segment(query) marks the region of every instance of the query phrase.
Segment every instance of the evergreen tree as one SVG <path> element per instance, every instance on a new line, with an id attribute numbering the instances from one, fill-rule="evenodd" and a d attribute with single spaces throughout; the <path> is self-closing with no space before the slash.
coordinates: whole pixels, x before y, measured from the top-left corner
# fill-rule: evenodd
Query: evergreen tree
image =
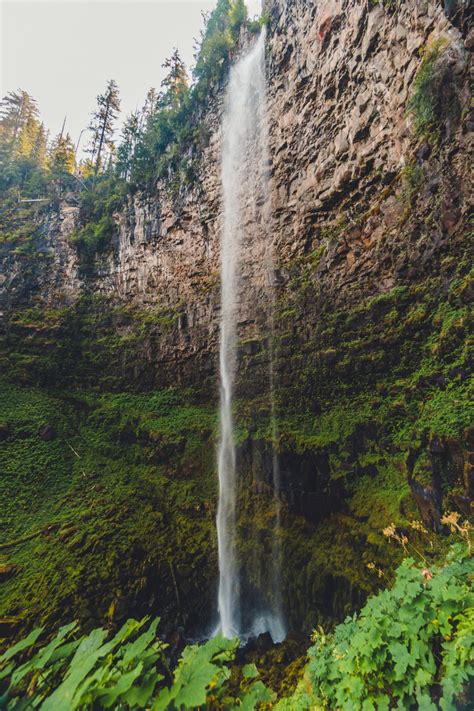
<path id="1" fill-rule="evenodd" d="M 60 133 L 53 142 L 50 150 L 49 161 L 49 170 L 53 179 L 56 180 L 63 178 L 65 175 L 74 173 L 75 165 L 75 148 L 72 139 L 68 133 L 64 136 Z"/>
<path id="2" fill-rule="evenodd" d="M 19 156 L 25 158 L 29 158 L 31 157 L 37 140 L 40 129 L 40 123 L 31 111 L 26 118 L 19 132 L 16 147 L 16 151 Z"/>
<path id="3" fill-rule="evenodd" d="M 140 133 L 140 116 L 138 112 L 134 112 L 127 117 L 122 130 L 121 139 L 122 139 L 117 151 L 117 172 L 118 176 L 126 180 L 130 177 L 133 158 L 136 146 Z"/>
<path id="4" fill-rule="evenodd" d="M 139 125 L 139 131 L 142 132 L 149 124 L 151 118 L 157 110 L 158 96 L 156 89 L 152 87 L 148 92 L 143 106 L 139 113 L 139 117 L 138 121 Z"/>
<path id="5" fill-rule="evenodd" d="M 114 80 L 109 80 L 105 93 L 97 96 L 97 111 L 93 114 L 92 121 L 89 127 L 92 132 L 92 136 L 91 145 L 89 149 L 94 165 L 94 175 L 96 177 L 104 162 L 103 157 L 104 151 L 110 150 L 113 144 L 114 124 L 120 110 L 120 103 L 118 86 Z"/>
<path id="6" fill-rule="evenodd" d="M 177 48 L 175 48 L 171 57 L 165 60 L 163 67 L 169 71 L 161 83 L 163 91 L 160 98 L 160 104 L 162 108 L 178 109 L 183 105 L 188 93 L 188 77 L 186 68 Z"/>
<path id="7" fill-rule="evenodd" d="M 47 157 L 47 149 L 48 135 L 44 125 L 42 122 L 38 128 L 31 153 L 31 157 L 34 162 L 39 168 L 43 169 L 46 167 Z"/>
<path id="8" fill-rule="evenodd" d="M 28 131 L 31 136 L 31 130 L 35 122 L 38 127 L 38 118 L 39 112 L 35 101 L 25 90 L 19 90 L 16 92 L 9 92 L 2 100 L 0 106 L 0 139 L 3 144 L 9 146 L 12 151 L 18 147 L 18 140 L 23 131 L 29 123 Z"/>

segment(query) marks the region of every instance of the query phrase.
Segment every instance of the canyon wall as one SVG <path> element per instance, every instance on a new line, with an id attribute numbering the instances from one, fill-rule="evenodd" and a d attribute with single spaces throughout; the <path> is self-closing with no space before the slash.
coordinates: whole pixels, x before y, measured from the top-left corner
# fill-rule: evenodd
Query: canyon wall
<path id="1" fill-rule="evenodd" d="M 407 528 L 418 515 L 428 530 L 442 536 L 441 511 L 453 507 L 468 514 L 474 489 L 472 433 L 465 404 L 469 356 L 466 346 L 472 285 L 469 274 L 469 234 L 466 229 L 470 190 L 468 164 L 474 125 L 468 89 L 474 43 L 466 4 L 454 3 L 449 11 L 439 1 L 381 2 L 267 0 L 268 24 L 267 54 L 271 221 L 275 265 L 270 271 L 265 257 L 269 238 L 248 213 L 241 217 L 251 229 L 244 248 L 239 323 L 240 348 L 237 414 L 240 462 L 255 501 L 248 502 L 249 520 L 241 523 L 243 541 L 251 517 L 260 529 L 262 547 L 266 545 L 265 510 L 271 490 L 271 446 L 280 452 L 284 501 L 285 603 L 291 625 L 309 630 L 319 618 L 342 616 L 380 584 L 367 565 L 374 562 L 389 573 L 401 556 L 381 533 L 391 523 Z M 108 247 L 86 262 L 71 240 L 81 214 L 77 195 L 68 195 L 41 223 L 42 234 L 36 258 L 3 251 L 2 307 L 6 318 L 6 367 L 22 382 L 81 384 L 142 393 L 169 386 L 193 388 L 197 403 L 217 403 L 217 355 L 219 315 L 220 183 L 221 118 L 223 89 L 219 88 L 199 121 L 209 139 L 202 151 L 190 156 L 197 178 L 173 191 L 163 180 L 147 193 L 134 193 L 116 215 L 117 231 Z M 267 377 L 271 343 L 275 352 L 279 441 L 269 442 Z M 181 455 L 180 448 L 168 450 L 143 428 L 139 433 L 130 419 L 117 436 L 156 449 L 158 464 Z M 176 581 L 163 571 L 170 610 L 181 585 L 190 598 L 202 579 L 187 559 Z M 215 503 L 210 484 L 196 514 L 212 525 Z M 211 456 L 203 475 L 194 449 L 192 475 L 212 483 L 215 474 Z M 275 290 L 275 332 L 269 332 L 267 293 Z M 207 430 L 201 446 L 212 454 Z M 203 564 L 207 575 L 216 560 Z"/>
<path id="2" fill-rule="evenodd" d="M 273 239 L 281 269 L 273 278 L 283 284 L 286 277 L 285 264 L 324 245 L 317 278 L 331 305 L 347 297 L 351 303 L 365 296 L 386 292 L 431 259 L 464 218 L 467 187 L 463 172 L 463 153 L 469 148 L 469 133 L 457 131 L 461 108 L 468 104 L 467 71 L 468 56 L 462 36 L 438 2 L 411 2 L 385 7 L 383 3 L 341 2 L 267 2 L 266 9 L 270 16 L 268 46 L 268 100 L 271 141 L 272 186 L 271 197 Z M 205 360 L 215 360 L 219 301 L 220 191 L 220 131 L 222 90 L 210 103 L 208 112 L 199 118 L 209 135 L 208 146 L 192 159 L 197 163 L 198 179 L 171 195 L 166 182 L 157 184 L 154 192 L 129 196 L 126 208 L 117 213 L 118 233 L 106 254 L 97 256 L 92 270 L 82 277 L 79 256 L 67 239 L 77 225 L 78 207 L 65 201 L 45 226 L 45 249 L 53 258 L 40 276 L 37 294 L 48 304 L 73 302 L 86 292 L 146 308 L 157 306 L 176 315 L 177 327 L 170 338 L 157 339 L 152 361 L 174 360 L 178 372 L 205 350 Z M 413 117 L 406 112 L 423 46 L 439 38 L 445 43 L 439 101 L 445 132 L 453 139 L 451 167 L 456 186 L 452 195 L 445 196 L 435 230 L 423 244 L 412 244 L 407 256 L 406 238 L 397 225 L 403 209 L 396 197 L 403 169 L 415 159 L 422 165 L 430 148 L 422 146 L 418 158 L 414 154 Z M 250 338 L 254 332 L 259 291 L 273 277 L 264 273 L 262 235 L 257 228 L 247 246 L 242 288 L 242 339 Z M 21 263 L 13 265 L 7 255 L 2 286 L 2 300 L 11 301 L 24 280 Z M 338 220 L 348 222 L 341 240 L 330 234 Z M 363 225 L 355 224 L 357 218 L 371 210 Z M 252 222 L 252 214 L 242 219 Z"/>

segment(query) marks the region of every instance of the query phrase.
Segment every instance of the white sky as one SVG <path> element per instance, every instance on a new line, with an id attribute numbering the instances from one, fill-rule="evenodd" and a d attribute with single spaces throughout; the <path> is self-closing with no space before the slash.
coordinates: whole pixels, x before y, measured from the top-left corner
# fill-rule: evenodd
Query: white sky
<path id="1" fill-rule="evenodd" d="M 193 64 L 194 44 L 202 26 L 201 12 L 212 10 L 217 0 L 0 0 L 1 62 L 1 97 L 11 90 L 25 89 L 37 100 L 42 119 L 53 135 L 59 132 L 66 114 L 66 128 L 76 142 L 82 129 L 88 125 L 97 94 L 103 92 L 108 79 L 116 79 L 120 89 L 122 118 L 143 104 L 148 89 L 153 86 L 158 89 L 163 76 L 162 64 L 177 46 L 188 68 Z M 260 0 L 247 0 L 250 17 L 260 12 Z M 81 149 L 85 147 L 88 137 L 86 131 L 81 137 Z"/>

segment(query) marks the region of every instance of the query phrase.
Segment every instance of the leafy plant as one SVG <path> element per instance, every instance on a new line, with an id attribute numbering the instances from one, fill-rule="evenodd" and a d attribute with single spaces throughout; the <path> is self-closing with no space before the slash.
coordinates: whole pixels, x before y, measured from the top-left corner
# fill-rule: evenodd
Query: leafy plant
<path id="1" fill-rule="evenodd" d="M 309 653 L 310 661 L 295 697 L 307 699 L 302 705 L 288 706 L 288 700 L 279 704 L 278 708 L 308 708 L 307 703 L 318 708 L 343 709 L 374 709 L 407 708 L 452 710 L 467 707 L 467 690 L 474 682 L 474 667 L 471 662 L 474 645 L 474 594 L 472 588 L 474 561 L 463 546 L 455 545 L 451 550 L 445 565 L 429 570 L 415 566 L 412 558 L 407 558 L 398 569 L 393 587 L 371 598 L 359 614 L 347 619 L 328 636 L 321 628 L 314 633 L 314 644 Z"/>
<path id="2" fill-rule="evenodd" d="M 239 641 L 217 637 L 202 645 L 194 645 L 186 648 L 175 670 L 171 673 L 165 653 L 168 646 L 155 635 L 159 618 L 148 624 L 149 618 L 145 617 L 140 621 L 129 619 L 110 640 L 108 630 L 96 628 L 88 635 L 77 637 L 78 627 L 76 622 L 63 626 L 49 643 L 37 650 L 35 646 L 44 629 L 39 628 L 31 632 L 29 636 L 5 652 L 0 658 L 0 677 L 7 685 L 6 691 L 0 699 L 0 707 L 7 709 L 39 708 L 43 711 L 71 711 L 75 709 L 94 708 L 152 709 L 158 711 L 200 708 L 211 697 L 215 702 L 224 700 L 234 707 L 239 706 L 250 711 L 258 702 L 272 700 L 272 693 L 260 682 L 255 682 L 256 669 L 247 670 L 244 677 L 250 680 L 239 698 L 227 699 L 225 685 L 230 676 L 229 664 L 233 661 Z M 24 661 L 25 654 L 32 652 L 30 658 Z"/>

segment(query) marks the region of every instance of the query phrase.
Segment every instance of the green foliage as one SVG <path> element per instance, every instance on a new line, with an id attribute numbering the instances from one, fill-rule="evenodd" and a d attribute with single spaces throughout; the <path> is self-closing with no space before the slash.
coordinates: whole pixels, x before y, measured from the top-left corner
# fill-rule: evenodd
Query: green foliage
<path id="1" fill-rule="evenodd" d="M 150 183 L 164 177 L 174 196 L 179 195 L 181 186 L 189 182 L 194 175 L 193 158 L 203 139 L 203 127 L 197 123 L 196 116 L 209 96 L 210 89 L 222 79 L 230 64 L 232 52 L 236 47 L 241 27 L 247 23 L 247 10 L 243 0 L 219 0 L 214 10 L 206 17 L 193 72 L 195 83 L 191 89 L 188 85 L 186 70 L 177 51 L 162 65 L 169 71 L 162 83 L 162 91 L 150 107 L 144 108 L 142 125 L 134 140 L 133 149 L 125 160 L 129 182 L 134 187 Z M 122 156 L 120 166 L 125 162 Z"/>
<path id="2" fill-rule="evenodd" d="M 76 232 L 71 236 L 71 241 L 79 246 L 82 251 L 87 255 L 92 255 L 102 250 L 108 246 L 111 238 L 116 232 L 116 225 L 110 215 L 105 214 L 101 216 L 98 222 L 89 222 L 82 228 Z"/>
<path id="3" fill-rule="evenodd" d="M 117 234 L 117 225 L 113 216 L 122 204 L 126 193 L 126 184 L 112 176 L 99 176 L 93 187 L 81 195 L 80 222 L 83 226 L 73 233 L 70 238 L 77 246 L 84 257 L 89 258 L 108 247 L 112 238 Z"/>
<path id="4" fill-rule="evenodd" d="M 436 78 L 436 64 L 443 50 L 447 43 L 446 39 L 441 37 L 430 43 L 424 50 L 422 62 L 415 79 L 413 94 L 408 103 L 407 110 L 413 115 L 415 132 L 422 136 L 435 135 L 439 121 L 438 104 L 439 100 L 438 91 L 439 87 Z"/>
<path id="5" fill-rule="evenodd" d="M 359 614 L 349 618 L 328 635 L 321 629 L 314 633 L 314 646 L 309 649 L 310 660 L 305 673 L 305 678 L 295 696 L 298 703 L 291 707 L 291 699 L 279 704 L 276 708 L 350 708 L 355 710 L 401 708 L 414 708 L 451 710 L 468 707 L 468 685 L 474 681 L 472 654 L 474 650 L 474 596 L 472 584 L 474 576 L 474 561 L 461 546 L 454 546 L 445 565 L 429 570 L 415 566 L 412 559 L 405 560 L 397 571 L 394 586 L 371 598 Z"/>
<path id="6" fill-rule="evenodd" d="M 259 34 L 263 27 L 267 25 L 270 21 L 270 17 L 269 13 L 263 13 L 259 19 L 251 20 L 248 21 L 247 26 L 250 33 L 255 34 Z"/>
<path id="7" fill-rule="evenodd" d="M 402 181 L 403 179 L 401 194 L 401 198 L 408 206 L 412 205 L 417 197 L 425 178 L 423 168 L 415 162 L 412 162 L 405 166 L 402 172 Z"/>
<path id="8" fill-rule="evenodd" d="M 35 101 L 26 91 L 11 92 L 4 97 L 0 103 L 0 196 L 8 201 L 13 191 L 24 199 L 41 198 L 48 202 L 64 190 L 76 187 L 72 175 L 74 168 L 74 146 L 69 135 L 60 135 L 48 146 L 46 128 L 39 120 L 39 112 Z"/>
<path id="9" fill-rule="evenodd" d="M 194 70 L 194 76 L 196 80 L 196 96 L 202 99 L 209 86 L 222 78 L 224 72 L 229 66 L 230 51 L 234 48 L 241 26 L 247 21 L 247 12 L 245 4 L 242 0 L 218 0 L 215 8 L 208 17 L 205 27 L 201 34 L 201 42 Z"/>
<path id="10" fill-rule="evenodd" d="M 294 693 L 276 704 L 276 709 L 355 709 L 423 708 L 449 711 L 468 707 L 470 687 L 474 682 L 472 655 L 474 648 L 474 560 L 461 545 L 454 545 L 443 565 L 422 569 L 407 558 L 398 569 L 393 586 L 370 599 L 358 615 L 348 618 L 329 635 L 320 628 L 313 635 L 313 645 L 308 651 L 309 660 L 302 679 Z M 187 646 L 173 672 L 169 669 L 165 645 L 156 635 L 158 621 L 146 617 L 138 622 L 130 618 L 113 637 L 101 627 L 80 637 L 76 622 L 63 626 L 49 642 L 37 645 L 43 629 L 37 629 L 0 656 L 0 678 L 4 687 L 3 707 L 7 709 L 40 708 L 44 711 L 67 711 L 82 708 L 150 708 L 154 711 L 173 711 L 206 707 L 254 709 L 260 704 L 275 702 L 275 696 L 258 679 L 258 670 L 254 664 L 243 665 L 239 691 L 230 690 L 231 667 L 239 642 L 216 637 L 204 644 Z"/>
<path id="11" fill-rule="evenodd" d="M 252 681 L 257 675 L 256 671 L 249 677 L 244 689 L 237 697 L 229 698 L 225 687 L 230 675 L 229 664 L 233 661 L 239 642 L 217 637 L 202 645 L 186 647 L 176 668 L 171 675 L 165 653 L 167 645 L 156 636 L 157 618 L 150 624 L 146 616 L 140 621 L 129 619 L 112 638 L 105 629 L 97 628 L 87 635 L 79 636 L 76 622 L 63 626 L 51 641 L 37 650 L 25 661 L 25 650 L 31 650 L 41 633 L 41 629 L 34 630 L 28 637 L 0 657 L 0 676 L 6 688 L 5 695 L 0 700 L 4 709 L 39 708 L 43 711 L 72 711 L 85 708 L 116 708 L 137 709 L 150 708 L 154 711 L 178 711 L 201 708 L 207 701 L 252 711 L 259 702 L 272 700 L 273 695 L 259 682 Z"/>

